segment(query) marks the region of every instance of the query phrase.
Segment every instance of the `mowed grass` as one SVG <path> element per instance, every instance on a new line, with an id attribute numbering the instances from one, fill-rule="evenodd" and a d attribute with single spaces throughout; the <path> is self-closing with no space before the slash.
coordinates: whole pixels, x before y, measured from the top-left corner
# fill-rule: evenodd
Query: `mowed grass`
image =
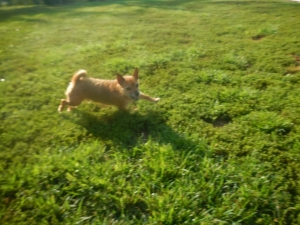
<path id="1" fill-rule="evenodd" d="M 300 127 L 300 100 L 299 96 L 300 78 L 300 4 L 282 0 L 265 1 L 221 0 L 207 0 L 195 1 L 179 0 L 167 1 L 126 0 L 83 3 L 52 7 L 41 6 L 0 8 L 0 121 L 0 168 L 1 224 L 250 224 L 300 224 Z M 162 98 L 158 104 L 141 101 L 137 102 L 138 111 L 133 107 L 126 112 L 86 101 L 72 112 L 57 113 L 57 108 L 73 73 L 79 69 L 86 69 L 91 77 L 114 79 L 116 73 L 131 74 L 135 67 L 139 67 L 141 90 L 153 96 Z"/>

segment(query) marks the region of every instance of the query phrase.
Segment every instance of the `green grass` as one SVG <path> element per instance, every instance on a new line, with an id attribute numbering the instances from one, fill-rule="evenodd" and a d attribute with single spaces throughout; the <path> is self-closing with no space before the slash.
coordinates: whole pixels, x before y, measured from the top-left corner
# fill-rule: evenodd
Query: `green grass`
<path id="1" fill-rule="evenodd" d="M 0 224 L 7 224 L 237 224 L 300 224 L 300 149 L 300 104 L 299 91 L 300 79 L 299 4 L 282 0 L 265 1 L 219 0 L 183 1 L 125 0 L 73 4 L 61 6 L 0 7 L 0 141 L 0 197 Z M 120 112 L 113 108 L 85 102 L 72 112 L 57 113 L 57 108 L 73 73 L 79 69 L 86 69 L 91 77 L 113 79 L 116 73 L 131 74 L 136 66 L 140 71 L 141 91 L 162 99 L 157 105 L 140 100 L 137 111 Z"/>

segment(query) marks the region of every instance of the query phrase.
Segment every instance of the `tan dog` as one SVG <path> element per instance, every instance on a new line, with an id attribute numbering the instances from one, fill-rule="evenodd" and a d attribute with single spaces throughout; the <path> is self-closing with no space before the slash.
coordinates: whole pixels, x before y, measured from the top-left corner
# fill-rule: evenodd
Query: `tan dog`
<path id="1" fill-rule="evenodd" d="M 117 80 L 107 80 L 91 78 L 87 77 L 87 72 L 84 70 L 80 70 L 74 74 L 68 87 L 65 93 L 68 99 L 62 99 L 57 111 L 61 112 L 66 105 L 68 105 L 68 111 L 70 111 L 72 107 L 80 105 L 83 100 L 86 99 L 102 103 L 108 105 L 113 105 L 117 106 L 121 110 L 126 109 L 129 103 L 136 101 L 139 99 L 144 99 L 153 102 L 158 102 L 160 98 L 154 98 L 142 93 L 139 91 L 138 74 L 138 69 L 136 68 L 132 76 L 125 76 L 117 75 Z"/>

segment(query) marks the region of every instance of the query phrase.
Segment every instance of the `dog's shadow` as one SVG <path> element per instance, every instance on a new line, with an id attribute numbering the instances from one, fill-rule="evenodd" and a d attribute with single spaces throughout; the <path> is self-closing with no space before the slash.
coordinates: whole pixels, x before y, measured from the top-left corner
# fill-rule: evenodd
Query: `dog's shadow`
<path id="1" fill-rule="evenodd" d="M 197 147 L 197 144 L 174 131 L 170 126 L 166 124 L 166 117 L 157 111 L 148 111 L 145 115 L 138 112 L 116 111 L 109 114 L 103 114 L 99 115 L 82 111 L 76 110 L 78 117 L 76 123 L 86 129 L 88 137 L 96 138 L 105 142 L 108 147 L 111 145 L 117 145 L 123 147 L 121 148 L 130 149 L 139 144 L 148 142 L 150 139 L 160 144 L 167 144 L 178 150 L 184 150 L 188 151 Z"/>

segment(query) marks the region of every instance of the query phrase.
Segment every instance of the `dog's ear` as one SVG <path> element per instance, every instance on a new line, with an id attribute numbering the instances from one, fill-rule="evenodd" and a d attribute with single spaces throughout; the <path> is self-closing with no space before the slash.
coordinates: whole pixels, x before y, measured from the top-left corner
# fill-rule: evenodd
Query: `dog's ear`
<path id="1" fill-rule="evenodd" d="M 135 68 L 135 70 L 133 76 L 137 81 L 138 79 L 138 68 Z"/>
<path id="2" fill-rule="evenodd" d="M 120 85 L 122 86 L 125 81 L 125 79 L 123 78 L 124 77 L 118 74 L 115 76 L 117 76 L 117 80 Z"/>

